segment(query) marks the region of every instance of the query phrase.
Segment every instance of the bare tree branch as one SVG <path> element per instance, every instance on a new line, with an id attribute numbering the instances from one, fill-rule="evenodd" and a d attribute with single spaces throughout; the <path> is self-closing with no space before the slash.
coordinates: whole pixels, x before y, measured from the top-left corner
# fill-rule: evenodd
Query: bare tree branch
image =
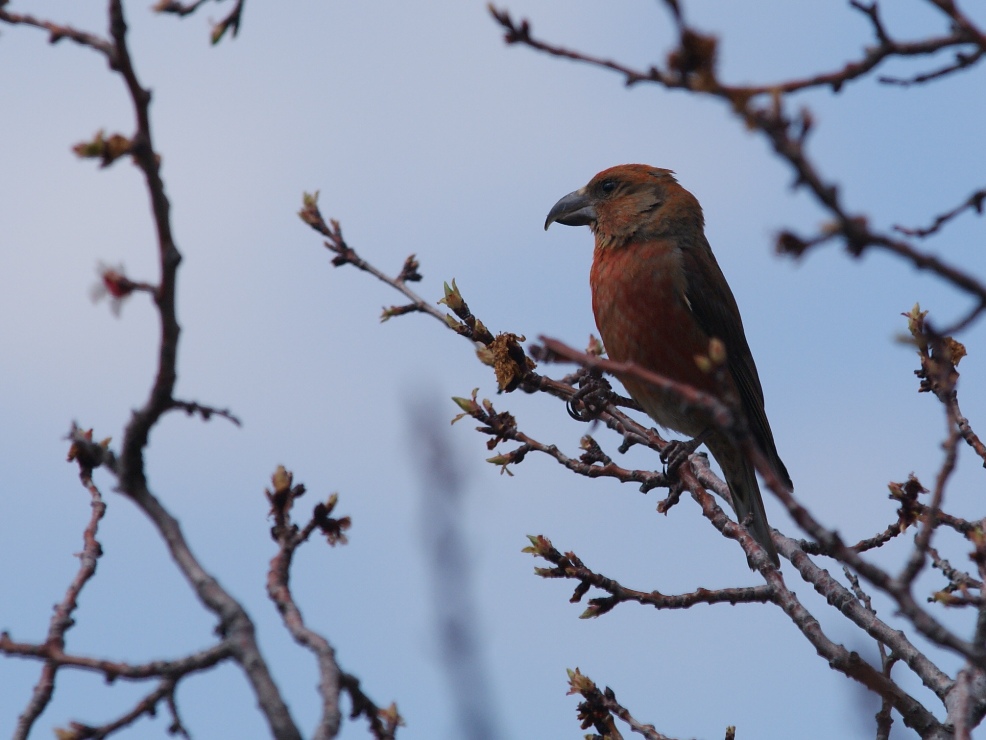
<path id="1" fill-rule="evenodd" d="M 134 664 L 67 654 L 56 647 L 45 643 L 39 644 L 14 642 L 8 633 L 4 632 L 0 634 L 0 651 L 9 655 L 37 658 L 51 662 L 57 666 L 69 666 L 103 674 L 109 682 L 119 678 L 134 680 L 171 676 L 178 676 L 210 668 L 234 655 L 233 646 L 226 640 L 214 646 L 178 659 L 167 661 L 154 661 L 142 664 Z"/>
<path id="2" fill-rule="evenodd" d="M 937 216 L 929 227 L 913 227 L 909 228 L 897 225 L 893 226 L 895 230 L 905 235 L 923 238 L 936 234 L 941 228 L 966 210 L 975 210 L 977 214 L 983 214 L 984 201 L 986 201 L 986 189 L 981 189 L 976 191 L 958 206 Z"/>
<path id="3" fill-rule="evenodd" d="M 89 738 L 105 738 L 119 730 L 127 728 L 144 715 L 152 716 L 156 715 L 157 705 L 164 700 L 171 710 L 175 707 L 173 697 L 176 681 L 166 677 L 160 682 L 158 687 L 138 702 L 134 708 L 117 719 L 104 725 L 96 727 L 76 722 L 70 723 L 68 730 L 56 730 L 59 740 L 85 740 Z M 177 715 L 173 713 L 173 720 L 169 730 L 169 734 L 177 734 L 186 738 L 190 737 Z"/>
<path id="4" fill-rule="evenodd" d="M 88 47 L 104 55 L 112 66 L 115 60 L 115 49 L 111 42 L 94 34 L 78 30 L 68 26 L 37 18 L 28 14 L 12 13 L 4 9 L 5 2 L 0 4 L 0 21 L 13 25 L 26 25 L 49 31 L 49 42 L 53 44 L 64 39 L 68 39 L 82 46 Z"/>
<path id="5" fill-rule="evenodd" d="M 105 513 L 106 506 L 98 489 L 93 482 L 87 470 L 83 469 L 80 477 L 91 497 L 91 517 L 83 533 L 83 551 L 79 553 L 80 567 L 60 603 L 56 606 L 49 625 L 45 646 L 56 652 L 63 652 L 65 647 L 65 634 L 74 624 L 73 615 L 78 605 L 78 597 L 86 583 L 95 575 L 98 559 L 102 553 L 102 548 L 96 537 L 99 523 Z M 54 660 L 47 660 L 44 664 L 38 681 L 27 706 L 18 718 L 13 737 L 17 740 L 27 739 L 34 723 L 50 702 L 54 689 L 56 673 L 61 664 Z M 5 632 L 0 638 L 0 651 L 7 652 L 3 644 L 8 638 Z"/>
<path id="6" fill-rule="evenodd" d="M 266 491 L 275 523 L 271 535 L 280 548 L 271 561 L 267 579 L 267 592 L 280 613 L 286 627 L 297 643 L 311 651 L 316 657 L 320 676 L 319 693 L 322 700 L 322 715 L 313 735 L 316 740 L 325 740 L 336 737 L 340 729 L 342 717 L 339 701 L 342 690 L 350 692 L 353 706 L 352 716 L 366 715 L 373 736 L 379 740 L 393 740 L 398 726 L 404 724 L 394 705 L 383 711 L 360 690 L 358 680 L 340 669 L 332 646 L 324 636 L 307 627 L 289 586 L 290 570 L 295 552 L 317 528 L 325 535 L 330 545 L 347 542 L 344 533 L 351 524 L 349 517 L 332 517 L 338 496 L 333 495 L 324 503 L 317 504 L 309 521 L 302 529 L 293 523 L 290 514 L 296 500 L 307 492 L 303 484 L 293 485 L 293 474 L 280 465 L 272 477 L 272 489 Z"/>
<path id="7" fill-rule="evenodd" d="M 615 694 L 608 686 L 603 692 L 586 676 L 577 669 L 568 671 L 570 689 L 569 694 L 579 693 L 585 700 L 579 704 L 579 718 L 582 723 L 582 730 L 592 726 L 607 740 L 617 740 L 623 737 L 613 722 L 614 716 L 626 722 L 633 732 L 641 735 L 649 740 L 675 740 L 657 731 L 653 725 L 645 725 L 636 720 L 627 709 L 617 702 Z"/>
<path id="8" fill-rule="evenodd" d="M 245 0 L 236 0 L 231 11 L 218 22 L 214 24 L 210 36 L 212 44 L 217 44 L 223 37 L 227 31 L 231 30 L 233 38 L 237 36 L 242 18 Z M 183 17 L 193 14 L 209 0 L 194 0 L 188 3 L 183 3 L 176 0 L 160 0 L 151 8 L 155 11 L 164 14 L 171 14 Z"/>
<path id="9" fill-rule="evenodd" d="M 635 602 L 661 609 L 686 609 L 699 604 L 711 604 L 768 603 L 774 601 L 773 590 L 768 586 L 729 588 L 711 590 L 702 588 L 690 593 L 675 595 L 665 595 L 656 590 L 645 592 L 625 587 L 613 579 L 593 571 L 584 565 L 580 558 L 572 552 L 560 553 L 544 535 L 529 536 L 531 545 L 523 551 L 551 562 L 555 568 L 536 568 L 535 573 L 544 578 L 566 578 L 580 582 L 570 600 L 577 604 L 592 586 L 609 593 L 610 597 L 590 599 L 588 608 L 581 614 L 581 618 L 595 618 L 607 613 L 620 603 Z"/>

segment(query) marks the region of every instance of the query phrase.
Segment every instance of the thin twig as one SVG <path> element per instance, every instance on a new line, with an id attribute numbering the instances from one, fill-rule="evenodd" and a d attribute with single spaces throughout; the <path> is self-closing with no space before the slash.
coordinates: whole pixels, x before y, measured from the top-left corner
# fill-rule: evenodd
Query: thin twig
<path id="1" fill-rule="evenodd" d="M 105 513 L 106 507 L 100 492 L 93 482 L 89 471 L 83 466 L 80 477 L 91 498 L 91 517 L 83 533 L 83 551 L 79 553 L 80 567 L 61 601 L 56 607 L 49 624 L 45 645 L 57 652 L 63 652 L 65 647 L 65 634 L 75 624 L 72 616 L 78 605 L 78 598 L 83 588 L 95 574 L 98 560 L 102 553 L 102 548 L 96 536 L 100 522 Z M 38 681 L 27 706 L 19 717 L 13 736 L 17 740 L 25 740 L 29 736 L 34 723 L 50 702 L 54 689 L 56 673 L 61 664 L 57 660 L 47 659 L 44 664 Z M 0 643 L 0 652 L 6 652 Z"/>
<path id="2" fill-rule="evenodd" d="M 219 409 L 214 407 L 203 405 L 193 401 L 185 401 L 174 399 L 171 404 L 172 408 L 184 411 L 190 416 L 195 415 L 201 416 L 202 420 L 206 421 L 210 420 L 212 416 L 218 416 L 226 419 L 238 427 L 242 425 L 242 421 L 228 409 Z"/>
<path id="3" fill-rule="evenodd" d="M 218 22 L 214 24 L 210 36 L 213 45 L 219 42 L 228 30 L 232 30 L 232 36 L 236 38 L 242 19 L 243 9 L 245 0 L 236 0 L 231 11 Z M 157 12 L 164 14 L 171 14 L 183 17 L 193 14 L 209 0 L 194 0 L 188 3 L 183 3 L 176 0 L 160 0 L 152 9 Z"/>
<path id="4" fill-rule="evenodd" d="M 700 588 L 693 592 L 674 595 L 665 595 L 656 590 L 645 592 L 625 587 L 615 580 L 590 570 L 574 552 L 560 553 L 544 535 L 529 537 L 531 544 L 524 551 L 553 563 L 554 568 L 535 568 L 536 574 L 544 578 L 562 578 L 576 580 L 579 584 L 570 601 L 577 604 L 592 586 L 609 593 L 610 597 L 589 599 L 588 608 L 582 613 L 581 618 L 595 618 L 607 613 L 620 603 L 635 602 L 662 610 L 667 609 L 687 609 L 699 604 L 709 604 L 768 603 L 774 600 L 770 586 L 711 589 Z"/>
<path id="5" fill-rule="evenodd" d="M 904 227 L 896 224 L 893 228 L 897 231 L 908 236 L 923 238 L 935 234 L 947 223 L 965 211 L 970 209 L 982 214 L 986 197 L 986 189 L 981 189 L 976 191 L 962 203 L 956 207 L 935 217 L 931 225 L 927 227 Z"/>
<path id="6" fill-rule="evenodd" d="M 115 720 L 100 726 L 91 726 L 76 722 L 70 723 L 69 731 L 56 731 L 56 736 L 78 740 L 84 740 L 90 738 L 101 739 L 129 726 L 145 715 L 155 716 L 158 704 L 163 701 L 172 706 L 176 681 L 171 678 L 163 678 L 155 689 L 138 702 L 134 708 Z M 175 716 L 169 734 L 180 734 L 187 738 L 188 734 Z"/>
<path id="7" fill-rule="evenodd" d="M 612 720 L 614 716 L 627 723 L 632 731 L 650 740 L 675 740 L 657 731 L 653 725 L 640 723 L 616 699 L 615 693 L 608 686 L 604 691 L 600 691 L 594 682 L 577 668 L 568 672 L 570 689 L 569 694 L 579 694 L 584 698 L 578 707 L 578 717 L 584 730 L 591 726 L 601 734 L 593 737 L 600 737 L 606 740 L 619 740 L 623 737 Z"/>
<path id="8" fill-rule="evenodd" d="M 294 485 L 291 473 L 280 466 L 272 477 L 273 489 L 267 491 L 275 523 L 271 533 L 280 548 L 271 561 L 267 579 L 267 590 L 288 630 L 297 643 L 311 651 L 316 657 L 320 676 L 319 693 L 322 703 L 322 715 L 313 735 L 316 740 L 328 740 L 338 735 L 342 718 L 339 701 L 343 688 L 349 692 L 353 701 L 353 717 L 363 714 L 368 718 L 373 736 L 379 740 L 391 740 L 402 721 L 395 709 L 382 710 L 359 689 L 359 681 L 341 670 L 336 660 L 335 651 L 326 638 L 306 625 L 289 586 L 290 570 L 295 552 L 317 528 L 327 535 L 330 544 L 345 542 L 343 533 L 350 525 L 349 517 L 337 518 L 331 516 L 337 500 L 334 495 L 325 503 L 318 503 L 309 522 L 301 529 L 292 523 L 290 513 L 296 500 L 306 493 L 303 485 Z"/>
<path id="9" fill-rule="evenodd" d="M 950 407 L 946 406 L 950 430 L 949 435 L 943 446 L 945 450 L 945 457 L 936 479 L 936 483 L 925 520 L 915 539 L 915 543 L 912 553 L 897 580 L 902 588 L 910 589 L 915 579 L 925 565 L 932 536 L 938 525 L 938 515 L 941 509 L 946 485 L 955 469 L 958 444 L 961 438 Z"/>
<path id="10" fill-rule="evenodd" d="M 24 25 L 31 26 L 49 31 L 49 42 L 53 44 L 64 39 L 68 39 L 82 46 L 88 47 L 104 55 L 112 64 L 115 56 L 115 49 L 112 43 L 106 39 L 91 33 L 78 30 L 72 27 L 37 18 L 28 14 L 11 13 L 3 8 L 4 3 L 0 3 L 0 21 L 13 25 Z"/>
<path id="11" fill-rule="evenodd" d="M 63 653 L 57 646 L 47 644 L 23 643 L 14 641 L 6 631 L 0 634 L 0 652 L 9 655 L 40 659 L 52 663 L 58 667 L 72 667 L 102 674 L 109 682 L 117 679 L 138 680 L 168 676 L 180 676 L 210 668 L 234 656 L 235 649 L 228 639 L 214 646 L 178 659 L 167 661 L 162 660 L 139 664 L 126 663 Z"/>

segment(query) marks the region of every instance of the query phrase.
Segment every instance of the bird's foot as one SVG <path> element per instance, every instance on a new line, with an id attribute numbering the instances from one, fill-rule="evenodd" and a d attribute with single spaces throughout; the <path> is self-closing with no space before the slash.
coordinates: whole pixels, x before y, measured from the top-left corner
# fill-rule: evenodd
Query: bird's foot
<path id="1" fill-rule="evenodd" d="M 666 479 L 670 485 L 668 497 L 658 502 L 657 511 L 663 514 L 667 514 L 668 510 L 678 503 L 681 495 L 686 488 L 678 473 L 679 469 L 686 463 L 689 457 L 702 442 L 701 435 L 694 439 L 686 441 L 678 440 L 670 440 L 660 452 L 660 456 L 666 467 Z"/>
<path id="2" fill-rule="evenodd" d="M 617 396 L 613 391 L 609 382 L 598 373 L 590 371 L 580 379 L 580 387 L 567 403 L 567 409 L 570 416 L 577 421 L 587 422 L 595 421 Z"/>
<path id="3" fill-rule="evenodd" d="M 685 441 L 681 440 L 670 440 L 660 453 L 661 460 L 664 462 L 669 475 L 674 474 L 687 460 L 704 441 L 704 433 L 690 440 Z"/>

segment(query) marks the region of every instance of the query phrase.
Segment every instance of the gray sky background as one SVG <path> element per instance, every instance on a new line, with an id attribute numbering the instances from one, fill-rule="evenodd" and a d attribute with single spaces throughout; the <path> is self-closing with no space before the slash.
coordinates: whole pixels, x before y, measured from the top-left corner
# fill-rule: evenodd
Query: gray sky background
<path id="1" fill-rule="evenodd" d="M 247 607 L 296 720 L 309 732 L 319 713 L 314 661 L 290 641 L 263 589 L 273 549 L 263 491 L 276 464 L 288 466 L 316 500 L 336 490 L 353 522 L 349 546 L 331 549 L 314 540 L 298 556 L 291 583 L 307 621 L 337 647 L 339 661 L 378 703 L 398 702 L 408 739 L 459 737 L 438 650 L 422 531 L 419 418 L 449 419 L 458 411 L 448 399 L 478 388 L 537 438 L 574 452 L 586 429 L 548 397 L 495 396 L 495 382 L 468 344 L 423 315 L 378 323 L 380 307 L 401 297 L 352 268 L 333 269 L 317 235 L 297 220 L 302 191 L 320 190 L 323 214 L 340 219 L 349 242 L 379 268 L 395 274 L 410 252 L 422 260 L 420 294 L 435 300 L 454 277 L 474 312 L 494 331 L 553 336 L 583 347 L 593 327 L 587 282 L 592 240 L 587 229 L 541 228 L 550 205 L 609 165 L 639 161 L 673 169 L 706 209 L 707 234 L 741 307 L 776 438 L 801 500 L 851 540 L 881 531 L 894 516 L 885 485 L 913 473 L 930 485 L 941 461 L 943 417 L 932 397 L 916 394 L 914 354 L 895 340 L 916 300 L 943 323 L 969 306 L 934 279 L 877 253 L 855 261 L 831 245 L 798 262 L 773 256 L 773 235 L 783 227 L 812 233 L 824 216 L 791 186 L 791 173 L 720 104 L 641 85 L 627 91 L 616 76 L 505 45 L 483 2 L 323 2 L 283 4 L 249 0 L 239 38 L 208 46 L 209 23 L 229 6 L 207 6 L 187 20 L 154 16 L 143 2 L 127 4 L 137 73 L 154 92 L 153 124 L 183 263 L 179 280 L 179 396 L 234 410 L 245 426 L 168 416 L 154 431 L 147 460 L 152 489 L 180 520 L 200 561 Z M 486 440 L 467 419 L 448 433 L 465 486 L 463 526 L 492 708 L 504 738 L 581 738 L 564 669 L 579 667 L 646 722 L 671 735 L 717 739 L 734 723 L 741 738 L 872 737 L 877 701 L 828 668 L 778 609 L 744 604 L 661 613 L 627 604 L 598 620 L 579 621 L 570 583 L 536 579 L 524 535 L 540 533 L 626 586 L 669 593 L 756 583 L 740 551 L 710 528 L 689 498 L 664 517 L 653 511 L 662 492 L 579 478 L 532 455 L 507 478 L 486 462 Z M 0 347 L 4 511 L 0 521 L 0 626 L 19 640 L 43 640 L 51 609 L 74 574 L 89 503 L 62 439 L 72 420 L 116 439 L 151 383 L 157 330 L 156 314 L 141 296 L 126 303 L 119 318 L 89 298 L 98 263 L 123 264 L 134 279 L 157 279 L 147 195 L 137 169 L 124 160 L 104 172 L 69 150 L 101 129 L 131 133 L 132 115 L 122 85 L 97 54 L 64 41 L 52 48 L 41 31 L 0 27 Z M 851 205 L 879 224 L 922 225 L 984 185 L 986 101 L 982 69 L 909 90 L 866 82 L 801 96 L 818 121 L 810 147 Z M 110 507 L 98 534 L 105 551 L 67 639 L 70 652 L 140 662 L 210 645 L 214 619 L 198 606 L 151 527 L 100 472 L 96 477 Z M 706 2 L 686 5 L 692 23 L 719 36 L 722 79 L 762 82 L 838 68 L 873 41 L 865 18 L 839 2 Z M 661 3 L 515 0 L 507 6 L 546 39 L 641 66 L 663 61 L 674 37 Z M 229 666 L 181 684 L 178 703 L 194 737 L 263 738 L 265 729 L 241 673 Z M 37 736 L 73 719 L 100 724 L 130 708 L 145 689 L 64 670 Z M 39 672 L 34 662 L 0 660 L 0 736 L 8 736 Z M 974 425 L 986 418 L 982 322 L 961 337 L 972 351 L 960 366 L 963 409 Z M 966 214 L 928 247 L 982 274 L 983 221 Z M 948 30 L 924 2 L 907 2 L 886 8 L 890 31 L 902 39 Z M 104 32 L 104 3 L 14 3 L 12 8 Z M 804 587 L 796 588 L 831 637 L 873 659 L 875 649 Z M 976 461 L 963 450 L 950 503 L 958 514 L 979 517 Z M 165 737 L 164 712 L 132 730 L 133 737 Z M 905 76 L 942 64 L 941 60 L 889 64 L 884 71 Z M 773 525 L 794 532 L 773 499 L 765 502 Z M 656 467 L 655 457 L 632 450 L 626 464 Z M 598 429 L 596 437 L 614 456 L 619 439 Z M 942 549 L 960 566 L 967 562 L 962 544 Z M 365 737 L 363 721 L 347 726 L 343 738 Z M 904 686 L 928 698 L 900 664 Z M 957 661 L 935 654 L 949 672 Z"/>

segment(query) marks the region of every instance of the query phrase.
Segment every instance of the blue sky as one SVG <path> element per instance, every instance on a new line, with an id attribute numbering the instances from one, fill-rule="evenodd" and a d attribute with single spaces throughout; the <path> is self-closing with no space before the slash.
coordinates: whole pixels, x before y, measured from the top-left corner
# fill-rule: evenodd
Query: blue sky
<path id="1" fill-rule="evenodd" d="M 366 259 L 394 274 L 412 251 L 422 262 L 419 293 L 435 301 L 453 277 L 474 311 L 493 331 L 551 335 L 582 347 L 593 328 L 587 280 L 592 241 L 587 229 L 541 229 L 550 205 L 608 165 L 639 161 L 673 169 L 704 206 L 708 237 L 740 304 L 778 446 L 804 503 L 851 539 L 874 534 L 894 518 L 885 483 L 915 473 L 928 485 L 940 464 L 943 416 L 931 397 L 916 394 L 914 353 L 894 340 L 906 327 L 900 315 L 918 301 L 944 323 L 968 305 L 933 278 L 878 253 L 854 260 L 830 245 L 798 262 L 773 255 L 773 237 L 782 227 L 812 233 L 825 217 L 791 182 L 791 173 L 719 103 L 641 85 L 627 91 L 616 76 L 505 45 L 483 2 L 353 2 L 276 4 L 250 1 L 239 38 L 210 47 L 208 21 L 228 8 L 207 6 L 184 22 L 127 4 L 137 71 L 154 93 L 153 124 L 183 262 L 179 290 L 179 396 L 234 410 L 244 427 L 171 415 L 154 430 L 147 459 L 152 489 L 181 521 L 199 559 L 247 607 L 297 722 L 310 731 L 319 710 L 313 659 L 289 640 L 263 590 L 272 552 L 263 488 L 282 463 L 318 497 L 337 491 L 353 523 L 348 547 L 331 549 L 312 541 L 298 556 L 292 580 L 301 609 L 378 703 L 398 702 L 409 738 L 459 738 L 435 633 L 421 510 L 420 438 L 412 410 L 423 405 L 443 420 L 457 413 L 450 396 L 495 395 L 495 380 L 466 343 L 423 315 L 378 323 L 379 309 L 400 297 L 352 268 L 333 269 L 318 237 L 296 218 L 303 191 L 321 190 L 320 205 Z M 564 669 L 577 667 L 613 691 L 639 718 L 672 735 L 715 738 L 734 723 L 744 738 L 788 738 L 810 726 L 818 737 L 871 737 L 876 702 L 826 666 L 778 609 L 746 605 L 660 613 L 626 604 L 599 620 L 581 621 L 568 584 L 535 578 L 524 535 L 539 533 L 628 586 L 667 593 L 757 583 L 738 549 L 712 531 L 690 500 L 663 517 L 653 511 L 660 492 L 576 478 L 549 460 L 530 457 L 508 478 L 483 461 L 490 453 L 468 419 L 448 432 L 465 484 L 463 527 L 482 648 L 502 737 L 581 737 Z M 89 504 L 61 440 L 72 420 L 114 439 L 150 387 L 157 317 L 141 297 L 127 302 L 119 319 L 88 297 L 98 263 L 123 264 L 134 279 L 155 280 L 155 250 L 146 194 L 137 170 L 124 160 L 104 172 L 69 150 L 101 129 L 130 133 L 133 119 L 122 86 L 97 54 L 26 28 L 0 28 L 0 251 L 0 323 L 5 515 L 0 518 L 0 626 L 20 640 L 42 640 L 50 612 L 74 573 Z M 851 205 L 881 227 L 924 224 L 984 184 L 986 102 L 981 68 L 933 86 L 905 90 L 867 82 L 801 96 L 818 121 L 810 149 Z M 99 535 L 105 551 L 67 639 L 71 652 L 135 661 L 176 656 L 209 644 L 214 621 L 196 603 L 150 526 L 100 472 L 96 477 L 110 506 Z M 730 82 L 763 82 L 838 68 L 872 41 L 865 18 L 838 2 L 727 4 L 689 3 L 691 22 L 721 36 L 720 76 Z M 660 3 L 518 0 L 507 6 L 546 39 L 641 66 L 663 61 L 674 35 Z M 195 737 L 263 737 L 263 725 L 240 673 L 227 667 L 184 683 L 177 697 Z M 65 670 L 37 735 L 75 719 L 97 724 L 124 712 L 144 690 Z M 553 399 L 513 395 L 493 398 L 531 435 L 574 451 L 585 430 Z M 927 247 L 982 275 L 983 220 L 966 214 Z M 37 676 L 37 664 L 4 659 L 0 665 L 0 737 L 9 734 Z M 986 417 L 981 323 L 961 337 L 972 350 L 961 366 L 960 399 L 973 424 Z M 947 30 L 939 17 L 919 2 L 887 8 L 890 31 L 902 37 Z M 33 3 L 30 12 L 97 31 L 105 29 L 104 4 Z M 976 517 L 976 460 L 963 451 L 948 501 L 957 513 Z M 831 637 L 872 658 L 876 650 L 802 588 L 796 588 Z M 133 737 L 165 737 L 161 718 L 135 727 Z M 889 74 L 911 75 L 938 62 L 888 64 Z M 773 525 L 794 532 L 777 503 L 766 501 Z M 655 458 L 632 450 L 627 464 L 654 468 Z M 599 430 L 597 438 L 612 455 L 619 441 Z M 964 546 L 952 542 L 951 557 L 964 564 Z M 342 737 L 366 736 L 357 722 Z"/>

